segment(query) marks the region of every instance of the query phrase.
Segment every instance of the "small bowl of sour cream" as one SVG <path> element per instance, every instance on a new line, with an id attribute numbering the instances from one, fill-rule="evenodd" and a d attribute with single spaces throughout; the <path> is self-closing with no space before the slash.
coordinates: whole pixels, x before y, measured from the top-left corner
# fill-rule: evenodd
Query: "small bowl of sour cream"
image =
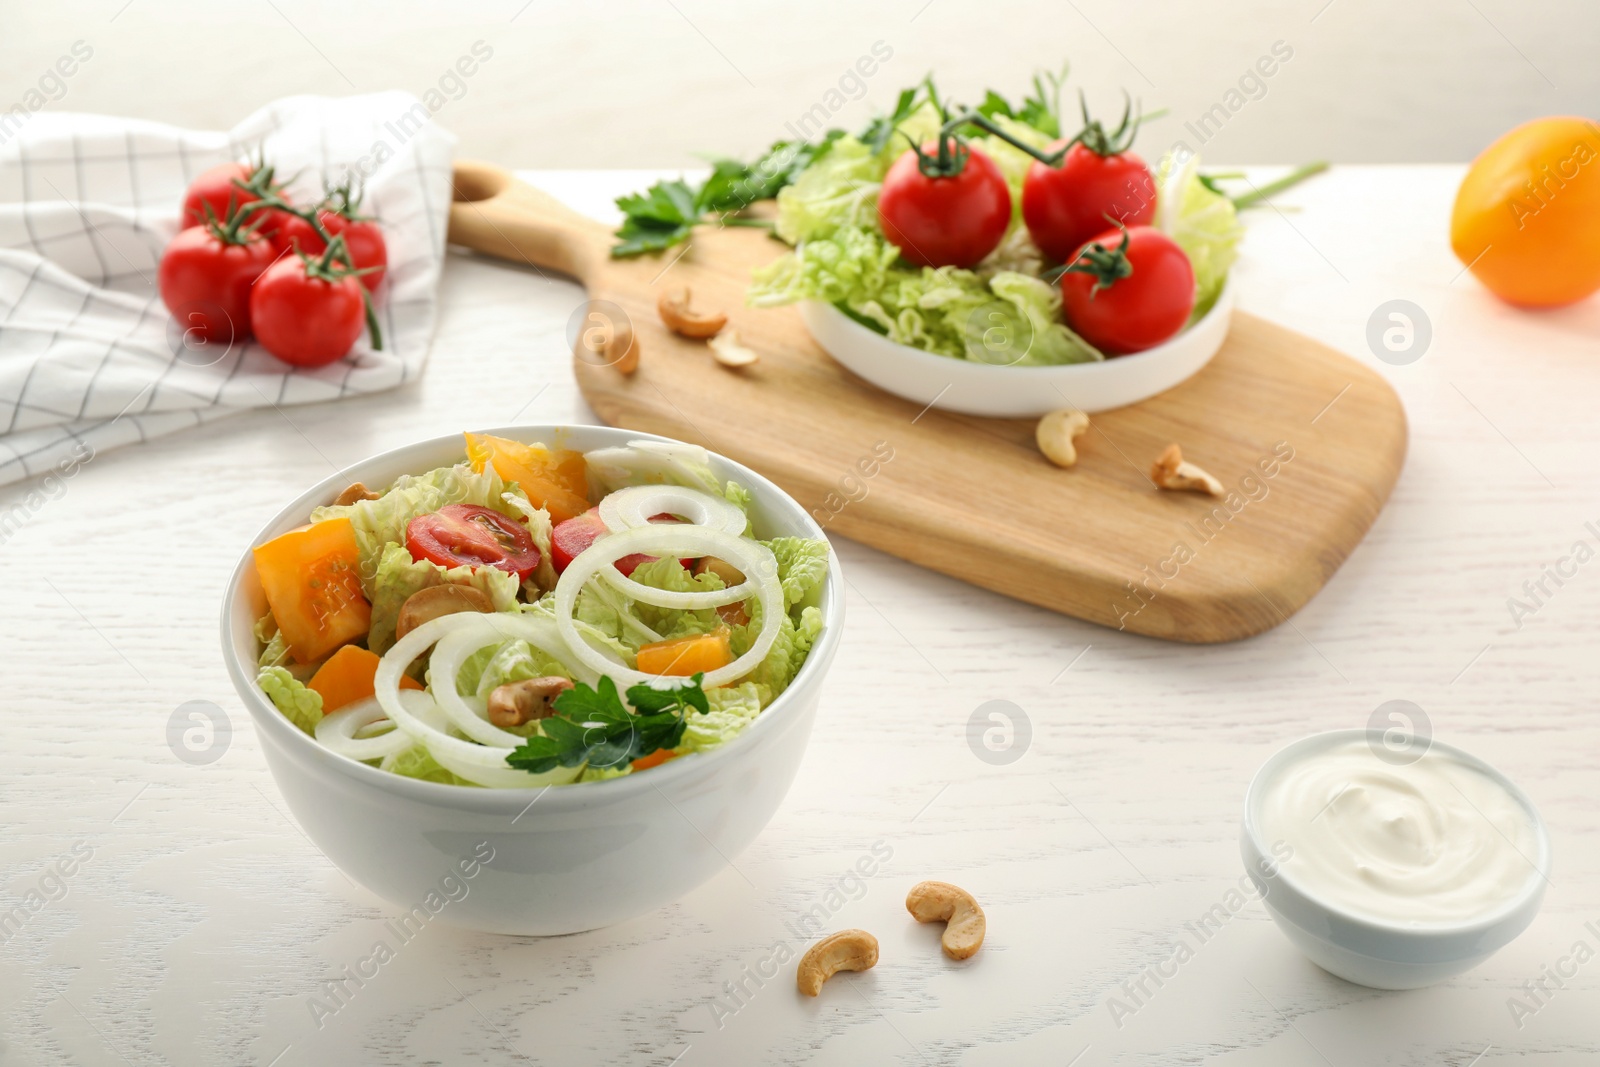
<path id="1" fill-rule="evenodd" d="M 1241 842 L 1242 858 L 1268 912 L 1301 952 L 1332 975 L 1382 990 L 1429 986 L 1472 968 L 1519 935 L 1537 914 L 1550 873 L 1551 846 L 1546 826 L 1530 799 L 1507 777 L 1483 761 L 1451 745 L 1417 738 L 1404 752 L 1386 746 L 1382 731 L 1353 729 L 1312 735 L 1281 749 L 1260 767 L 1246 794 Z"/>

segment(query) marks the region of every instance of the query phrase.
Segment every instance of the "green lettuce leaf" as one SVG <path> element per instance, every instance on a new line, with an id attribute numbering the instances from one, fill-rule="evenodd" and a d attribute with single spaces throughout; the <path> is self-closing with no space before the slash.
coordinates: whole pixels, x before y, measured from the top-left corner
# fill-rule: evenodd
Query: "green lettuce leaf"
<path id="1" fill-rule="evenodd" d="M 520 583 L 515 575 L 490 566 L 445 568 L 426 560 L 415 560 L 404 545 L 392 542 L 384 546 L 378 558 L 369 596 L 373 608 L 367 646 L 380 656 L 394 644 L 396 623 L 400 609 L 407 598 L 425 588 L 443 584 L 458 584 L 478 589 L 490 598 L 498 612 L 516 609 Z"/>
<path id="2" fill-rule="evenodd" d="M 399 754 L 389 768 L 395 774 L 408 777 L 445 784 L 472 786 L 476 784 L 459 777 L 439 764 L 425 746 L 418 745 Z"/>
<path id="3" fill-rule="evenodd" d="M 1244 232 L 1232 200 L 1207 187 L 1199 177 L 1199 158 L 1191 153 L 1181 163 L 1170 153 L 1158 165 L 1155 176 L 1158 188 L 1156 225 L 1170 236 L 1188 256 L 1196 277 L 1196 302 L 1190 321 L 1197 320 L 1209 311 L 1222 291 L 1230 269 L 1237 257 L 1238 244 Z"/>
<path id="4" fill-rule="evenodd" d="M 898 262 L 898 250 L 874 230 L 844 227 L 826 238 L 811 240 L 753 273 L 747 300 L 754 307 L 772 307 L 810 299 L 829 302 L 894 341 L 948 357 L 1008 365 L 1050 365 L 1094 361 L 1105 358 L 1060 322 L 1060 291 L 1039 279 L 1004 270 L 987 279 L 976 273 L 951 267 L 915 269 Z"/>
<path id="5" fill-rule="evenodd" d="M 404 544 L 406 526 L 412 519 L 455 503 L 476 504 L 493 508 L 513 518 L 521 517 L 502 500 L 506 485 L 490 464 L 483 473 L 475 473 L 469 464 L 461 463 L 450 467 L 439 468 L 419 476 L 403 476 L 386 492 L 376 499 L 356 502 L 350 505 L 329 505 L 316 508 L 311 512 L 311 521 L 315 522 L 338 516 L 348 516 L 352 523 L 360 552 L 363 589 L 370 601 L 374 597 L 377 566 L 387 544 Z"/>
<path id="6" fill-rule="evenodd" d="M 295 725 L 307 734 L 312 734 L 323 716 L 321 695 L 308 687 L 297 679 L 286 669 L 280 666 L 269 666 L 260 670 L 257 680 L 260 687 L 279 710 Z"/>
<path id="7" fill-rule="evenodd" d="M 532 585 L 535 589 L 534 596 L 554 589 L 558 576 L 554 568 L 552 551 L 553 521 L 546 509 L 533 506 L 528 499 L 519 493 L 503 493 L 504 502 L 521 518 L 540 554 L 540 563 L 526 585 Z"/>
<path id="8" fill-rule="evenodd" d="M 457 689 L 464 695 L 485 695 L 500 685 L 532 678 L 555 676 L 571 678 L 571 671 L 554 657 L 520 639 L 513 639 L 497 646 L 487 646 L 464 661 L 457 675 Z"/>
<path id="9" fill-rule="evenodd" d="M 713 608 L 694 610 L 663 608 L 635 601 L 631 606 L 634 616 L 666 639 L 713 632 L 722 623 Z M 716 591 L 725 588 L 725 583 L 711 571 L 695 576 L 676 558 L 662 558 L 640 564 L 631 575 L 634 580 L 649 587 L 674 592 Z"/>
<path id="10" fill-rule="evenodd" d="M 683 738 L 675 750 L 680 755 L 714 749 L 734 738 L 757 717 L 769 699 L 763 686 L 753 682 L 744 682 L 737 686 L 712 688 L 705 691 L 709 706 L 709 712 L 688 718 Z"/>
<path id="11" fill-rule="evenodd" d="M 798 622 L 787 614 L 783 617 L 777 637 L 767 655 L 745 681 L 759 686 L 765 692 L 763 706 L 783 692 L 792 681 L 807 657 L 815 640 L 822 630 L 822 615 L 816 607 L 807 606 L 801 610 Z M 745 626 L 736 647 L 748 648 L 750 642 L 759 631 L 760 619 L 755 619 Z"/>
<path id="12" fill-rule="evenodd" d="M 761 543 L 773 552 L 776 562 L 778 577 L 783 589 L 786 608 L 792 609 L 821 587 L 827 573 L 829 545 L 826 541 L 795 537 L 783 537 Z"/>
<path id="13" fill-rule="evenodd" d="M 862 227 L 874 224 L 878 191 L 892 158 L 906 148 L 906 141 L 894 137 L 883 153 L 874 154 L 869 147 L 853 137 L 846 136 L 837 140 L 828 154 L 801 173 L 793 183 L 780 190 L 777 196 L 778 212 L 774 230 L 780 238 L 792 244 L 827 235 L 844 226 Z"/>
<path id="14" fill-rule="evenodd" d="M 278 628 L 275 620 L 270 612 L 254 624 L 254 635 L 264 648 L 258 658 L 258 668 L 290 666 L 291 655 L 286 642 Z"/>

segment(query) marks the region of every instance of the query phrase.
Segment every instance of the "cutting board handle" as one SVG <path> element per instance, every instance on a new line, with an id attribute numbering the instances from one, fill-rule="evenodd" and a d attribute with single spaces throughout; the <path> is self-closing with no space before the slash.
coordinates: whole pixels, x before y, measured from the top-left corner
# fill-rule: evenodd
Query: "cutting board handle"
<path id="1" fill-rule="evenodd" d="M 605 226 L 570 210 L 554 199 L 516 179 L 509 171 L 477 160 L 457 160 L 452 171 L 453 200 L 449 215 L 449 240 L 483 253 L 571 275 L 591 289 L 608 254 L 612 237 Z"/>

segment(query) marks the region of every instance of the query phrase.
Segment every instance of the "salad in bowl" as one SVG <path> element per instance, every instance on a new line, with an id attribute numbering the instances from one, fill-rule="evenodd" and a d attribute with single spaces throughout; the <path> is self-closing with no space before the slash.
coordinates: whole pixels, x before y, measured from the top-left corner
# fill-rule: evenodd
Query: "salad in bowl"
<path id="1" fill-rule="evenodd" d="M 406 909 L 397 922 L 438 920 L 479 930 L 542 935 L 590 930 L 657 909 L 722 871 L 774 816 L 799 768 L 843 626 L 842 578 L 821 531 L 802 506 L 759 473 L 701 448 L 630 430 L 577 425 L 505 427 L 420 441 L 357 463 L 286 503 L 243 552 L 223 602 L 222 654 L 278 789 L 305 835 L 351 879 Z"/>
<path id="2" fill-rule="evenodd" d="M 717 748 L 738 735 L 791 683 L 822 629 L 817 601 L 830 563 L 826 540 L 789 536 L 762 540 L 752 535 L 749 490 L 714 474 L 703 448 L 643 439 L 587 452 L 487 434 L 467 433 L 460 461 L 373 488 L 357 482 L 306 515 L 306 524 L 257 545 L 251 552 L 269 610 L 254 625 L 260 645 L 257 684 L 282 715 L 328 750 L 392 774 L 461 786 L 523 789 L 597 781 L 646 771 L 678 757 Z"/>

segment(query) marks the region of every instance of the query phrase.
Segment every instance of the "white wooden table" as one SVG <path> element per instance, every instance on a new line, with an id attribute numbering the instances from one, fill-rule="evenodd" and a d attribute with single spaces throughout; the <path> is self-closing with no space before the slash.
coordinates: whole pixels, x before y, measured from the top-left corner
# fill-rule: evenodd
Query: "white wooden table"
<path id="1" fill-rule="evenodd" d="M 579 290 L 524 269 L 453 255 L 435 351 L 421 383 L 385 395 L 317 407 L 257 411 L 93 460 L 1 547 L 0 914 L 34 890 L 46 900 L 0 946 L 0 1064 L 677 1064 L 842 1063 L 1335 1065 L 1594 1064 L 1600 1056 L 1600 962 L 1588 961 L 1535 1001 L 1523 988 L 1583 944 L 1600 951 L 1600 735 L 1591 698 L 1600 679 L 1600 562 L 1581 567 L 1517 625 L 1507 604 L 1600 521 L 1600 303 L 1534 316 L 1492 301 L 1448 254 L 1445 226 L 1459 168 L 1341 168 L 1255 213 L 1239 277 L 1242 305 L 1379 365 L 1405 398 L 1414 437 L 1405 473 L 1376 527 L 1327 588 L 1287 625 L 1239 645 L 1187 648 L 1119 634 L 1002 599 L 847 542 L 837 546 L 851 581 L 848 630 L 800 776 L 778 816 L 735 866 L 661 913 L 598 932 L 543 941 L 428 927 L 318 1029 L 309 1000 L 372 949 L 392 908 L 344 879 L 289 820 L 218 656 L 220 591 L 247 538 L 291 495 L 340 466 L 415 438 L 505 422 L 592 421 L 571 380 L 563 335 Z M 1484 966 L 1440 988 L 1388 995 L 1344 984 L 1303 961 L 1253 901 L 1202 942 L 1191 925 L 1238 884 L 1237 818 L 1246 781 L 1269 751 L 1312 730 L 1361 725 L 1388 699 L 1415 700 L 1439 735 L 1488 757 L 1527 787 L 1549 821 L 1558 855 L 1553 884 L 1534 927 Z M 760 986 L 749 977 L 816 902 L 834 913 L 830 924 L 875 930 L 884 952 L 876 970 L 832 982 L 815 1002 L 797 995 L 789 967 Z M 929 876 L 968 886 L 989 910 L 989 943 L 969 964 L 951 965 L 903 909 L 906 888 Z M 1369 316 L 1389 299 L 1413 300 L 1432 321 L 1431 347 L 1410 365 L 1380 364 L 1365 342 Z M 167 742 L 173 710 L 194 700 L 216 703 L 232 723 L 230 747 L 207 766 L 179 761 Z M 987 700 L 1014 701 L 1032 725 L 1025 753 L 1009 764 L 982 761 L 967 742 L 968 717 Z M 538 184 L 599 215 L 639 174 L 534 175 Z M 1141 974 L 1171 959 L 1181 940 L 1193 953 L 1159 988 Z M 865 880 L 851 873 L 874 850 L 892 855 Z M 0 492 L 0 511 L 24 496 L 27 485 Z M 1537 1011 L 1514 1020 L 1509 997 Z"/>

